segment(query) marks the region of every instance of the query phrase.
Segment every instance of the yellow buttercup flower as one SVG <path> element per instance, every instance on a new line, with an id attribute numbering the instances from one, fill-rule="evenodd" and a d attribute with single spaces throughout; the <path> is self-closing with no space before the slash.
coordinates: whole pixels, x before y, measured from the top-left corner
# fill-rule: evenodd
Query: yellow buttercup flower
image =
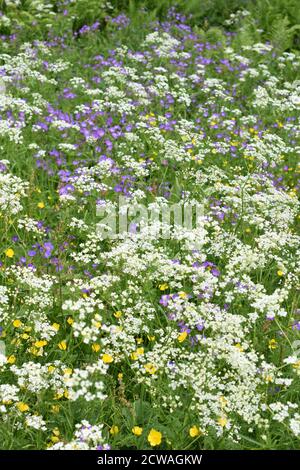
<path id="1" fill-rule="evenodd" d="M 115 425 L 113 425 L 110 430 L 110 434 L 113 435 L 115 435 L 119 433 L 119 427 Z"/>
<path id="2" fill-rule="evenodd" d="M 71 325 L 75 322 L 74 321 L 72 317 L 68 317 L 67 322 L 70 326 Z"/>
<path id="3" fill-rule="evenodd" d="M 105 354 L 107 353 L 103 354 L 102 359 L 103 362 L 107 364 L 112 363 L 113 361 L 113 357 L 109 354 Z"/>
<path id="4" fill-rule="evenodd" d="M 270 350 L 273 350 L 277 348 L 277 343 L 275 339 L 274 338 L 269 341 L 269 346 L 268 346 Z"/>
<path id="5" fill-rule="evenodd" d="M 228 402 L 224 396 L 221 396 L 219 400 L 220 400 L 221 406 L 223 409 L 227 404 Z"/>
<path id="6" fill-rule="evenodd" d="M 53 323 L 52 326 L 57 332 L 60 328 L 60 325 L 57 323 Z"/>
<path id="7" fill-rule="evenodd" d="M 131 353 L 131 356 L 132 360 L 137 360 L 139 356 L 144 354 L 144 348 L 142 347 L 138 348 L 137 349 L 137 350 Z"/>
<path id="8" fill-rule="evenodd" d="M 119 319 L 119 317 L 120 319 L 122 315 L 122 311 L 116 311 L 114 314 L 115 317 Z"/>
<path id="9" fill-rule="evenodd" d="M 25 412 L 29 410 L 29 406 L 23 402 L 18 402 L 16 406 L 17 406 L 18 410 L 22 412 Z"/>
<path id="10" fill-rule="evenodd" d="M 162 291 L 167 290 L 169 287 L 167 283 L 162 283 L 164 284 L 159 285 L 159 289 Z"/>
<path id="11" fill-rule="evenodd" d="M 137 436 L 141 436 L 142 432 L 143 432 L 143 428 L 138 426 L 134 426 L 132 429 L 132 433 Z"/>
<path id="12" fill-rule="evenodd" d="M 58 345 L 59 349 L 62 350 L 66 350 L 67 348 L 67 344 L 65 340 L 62 340 Z"/>
<path id="13" fill-rule="evenodd" d="M 185 330 L 184 332 L 183 332 L 180 334 L 179 334 L 178 338 L 177 338 L 179 342 L 182 342 L 187 338 L 188 334 Z"/>
<path id="14" fill-rule="evenodd" d="M 57 427 L 52 430 L 54 431 L 52 431 L 54 436 L 59 436 L 60 434 L 60 432 L 58 428 Z"/>
<path id="15" fill-rule="evenodd" d="M 267 375 L 265 378 L 265 381 L 268 383 L 273 382 L 273 377 L 271 375 Z"/>
<path id="16" fill-rule="evenodd" d="M 100 345 L 96 343 L 95 342 L 92 346 L 92 350 L 95 352 L 98 352 L 100 349 Z"/>
<path id="17" fill-rule="evenodd" d="M 184 299 L 185 299 L 189 296 L 188 295 L 186 292 L 182 291 L 178 293 L 179 297 L 179 298 Z"/>
<path id="18" fill-rule="evenodd" d="M 147 372 L 152 375 L 157 371 L 157 369 L 153 364 L 149 363 L 148 363 L 144 365 L 144 367 L 146 371 Z"/>
<path id="19" fill-rule="evenodd" d="M 43 209 L 45 206 L 44 202 L 39 202 L 37 205 L 38 208 Z"/>
<path id="20" fill-rule="evenodd" d="M 46 344 L 47 346 L 47 341 L 45 340 L 42 340 L 38 341 L 34 343 L 35 347 L 40 348 L 45 346 Z"/>
<path id="21" fill-rule="evenodd" d="M 9 258 L 12 258 L 14 255 L 14 250 L 10 248 L 5 251 L 5 255 Z"/>
<path id="22" fill-rule="evenodd" d="M 14 355 L 10 355 L 7 359 L 7 362 L 10 364 L 14 364 L 16 361 L 16 357 Z"/>
<path id="23" fill-rule="evenodd" d="M 15 328 L 19 328 L 22 324 L 21 320 L 16 319 L 16 320 L 13 321 L 13 325 Z"/>
<path id="24" fill-rule="evenodd" d="M 162 441 L 162 433 L 152 428 L 149 433 L 147 439 L 151 446 L 154 447 L 160 445 Z"/>
<path id="25" fill-rule="evenodd" d="M 153 342 L 154 340 L 155 342 L 155 336 L 150 336 L 148 335 L 147 337 L 149 341 Z"/>
<path id="26" fill-rule="evenodd" d="M 193 426 L 189 429 L 189 435 L 193 438 L 199 436 L 201 433 L 200 429 L 196 426 L 195 425 Z"/>
<path id="27" fill-rule="evenodd" d="M 223 416 L 221 417 L 219 417 L 217 423 L 218 421 L 218 423 L 221 427 L 225 427 L 227 423 L 227 418 Z"/>
<path id="28" fill-rule="evenodd" d="M 52 430 L 53 434 L 51 438 L 51 440 L 54 444 L 55 443 L 59 441 L 60 432 L 58 428 L 57 427 Z"/>
<path id="29" fill-rule="evenodd" d="M 277 273 L 278 276 L 280 277 L 284 276 L 284 272 L 282 270 L 278 270 Z"/>

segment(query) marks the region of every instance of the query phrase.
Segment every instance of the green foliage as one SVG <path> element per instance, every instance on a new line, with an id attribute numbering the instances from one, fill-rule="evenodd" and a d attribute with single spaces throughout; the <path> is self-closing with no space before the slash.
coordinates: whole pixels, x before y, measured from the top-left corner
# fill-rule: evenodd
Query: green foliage
<path id="1" fill-rule="evenodd" d="M 300 48 L 300 9 L 299 0 L 156 0 L 117 0 L 110 2 L 103 0 L 77 0 L 67 5 L 67 9 L 71 14 L 65 21 L 61 21 L 61 15 L 56 14 L 65 8 L 58 0 L 20 0 L 20 2 L 14 2 L 7 0 L 0 0 L 0 11 L 4 14 L 0 19 L 0 33 L 9 34 L 13 31 L 15 23 L 20 25 L 29 39 L 33 37 L 45 37 L 49 28 L 60 31 L 69 29 L 67 25 L 71 18 L 73 32 L 77 32 L 85 25 L 90 25 L 99 20 L 102 31 L 106 26 L 106 17 L 111 16 L 116 16 L 121 13 L 127 14 L 133 22 L 136 21 L 138 29 L 142 29 L 143 25 L 140 20 L 140 11 L 146 11 L 149 20 L 161 19 L 165 18 L 169 9 L 174 8 L 183 14 L 188 16 L 189 23 L 208 40 L 215 40 L 219 35 L 219 41 L 224 42 L 222 28 L 232 29 L 237 35 L 235 42 L 240 45 L 250 45 L 260 41 L 271 41 L 279 52 Z M 249 12 L 243 16 L 243 11 Z"/>
<path id="2" fill-rule="evenodd" d="M 221 25 L 231 13 L 236 11 L 240 9 L 246 8 L 249 3 L 249 0 L 191 0 L 187 2 L 184 0 L 179 0 L 179 7 L 184 13 L 192 15 L 192 22 L 197 23 L 205 21 L 212 25 Z"/>
<path id="3" fill-rule="evenodd" d="M 270 40 L 279 51 L 282 52 L 291 48 L 292 48 L 295 42 L 298 41 L 298 36 L 300 28 L 300 25 L 296 25 L 290 26 L 289 20 L 287 16 L 282 17 L 281 15 L 278 15 L 273 21 L 268 35 Z"/>
<path id="4" fill-rule="evenodd" d="M 74 18 L 73 21 L 73 31 L 78 31 L 81 27 L 85 25 L 89 25 L 97 21 L 104 21 L 104 19 L 107 14 L 107 2 L 103 0 L 78 0 L 70 5 L 69 8 L 70 12 Z"/>

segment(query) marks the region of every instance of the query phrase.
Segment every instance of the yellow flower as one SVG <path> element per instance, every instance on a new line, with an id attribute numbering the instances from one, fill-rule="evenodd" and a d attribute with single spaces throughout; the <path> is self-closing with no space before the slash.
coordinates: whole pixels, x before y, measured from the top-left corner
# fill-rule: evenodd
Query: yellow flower
<path id="1" fill-rule="evenodd" d="M 52 326 L 57 332 L 60 328 L 60 325 L 57 323 L 53 323 Z"/>
<path id="2" fill-rule="evenodd" d="M 54 431 L 52 431 L 54 436 L 59 436 L 60 434 L 60 432 L 58 428 L 57 427 L 52 430 Z"/>
<path id="3" fill-rule="evenodd" d="M 17 408 L 20 410 L 18 411 L 25 412 L 29 410 L 29 406 L 23 402 L 18 402 L 17 404 Z"/>
<path id="4" fill-rule="evenodd" d="M 188 295 L 186 292 L 182 291 L 178 293 L 179 297 L 179 298 L 184 299 L 185 299 L 189 296 Z"/>
<path id="5" fill-rule="evenodd" d="M 132 433 L 137 436 L 141 436 L 142 432 L 143 432 L 143 428 L 142 428 L 138 426 L 134 426 L 132 429 Z"/>
<path id="6" fill-rule="evenodd" d="M 224 408 L 227 404 L 228 403 L 225 397 L 223 396 L 221 396 L 220 399 L 221 407 Z"/>
<path id="7" fill-rule="evenodd" d="M 282 270 L 278 270 L 277 273 L 278 276 L 280 277 L 284 276 L 284 272 Z"/>
<path id="8" fill-rule="evenodd" d="M 162 283 L 164 284 L 159 285 L 159 289 L 162 291 L 167 290 L 169 287 L 167 283 Z"/>
<path id="9" fill-rule="evenodd" d="M 9 258 L 12 258 L 14 255 L 14 250 L 10 248 L 5 251 L 5 255 Z"/>
<path id="10" fill-rule="evenodd" d="M 138 359 L 138 355 L 137 352 L 132 352 L 130 356 L 132 360 L 136 361 Z"/>
<path id="11" fill-rule="evenodd" d="M 269 346 L 268 346 L 270 350 L 273 350 L 277 348 L 277 343 L 275 339 L 274 338 L 269 341 Z"/>
<path id="12" fill-rule="evenodd" d="M 199 436 L 201 433 L 200 429 L 196 426 L 195 425 L 193 426 L 189 429 L 189 435 L 193 438 Z"/>
<path id="13" fill-rule="evenodd" d="M 100 345 L 96 343 L 95 342 L 92 346 L 92 350 L 95 352 L 98 352 L 100 349 Z"/>
<path id="14" fill-rule="evenodd" d="M 132 360 L 137 360 L 139 356 L 144 354 L 144 348 L 142 347 L 138 347 L 136 351 L 131 353 L 131 356 Z"/>
<path id="15" fill-rule="evenodd" d="M 107 364 L 112 363 L 113 361 L 113 357 L 109 354 L 105 354 L 107 353 L 103 354 L 102 359 L 103 362 Z"/>
<path id="16" fill-rule="evenodd" d="M 14 364 L 16 361 L 16 357 L 14 355 L 10 355 L 7 359 L 7 362 L 10 364 Z"/>
<path id="17" fill-rule="evenodd" d="M 67 348 L 67 344 L 65 340 L 62 340 L 58 345 L 59 349 L 62 350 L 66 350 Z"/>
<path id="18" fill-rule="evenodd" d="M 123 373 L 118 373 L 118 379 L 120 382 L 123 378 Z"/>
<path id="19" fill-rule="evenodd" d="M 67 322 L 70 326 L 71 325 L 75 322 L 74 321 L 72 317 L 68 317 Z"/>
<path id="20" fill-rule="evenodd" d="M 155 342 L 155 336 L 150 336 L 148 335 L 147 337 L 149 341 L 153 342 L 154 340 Z"/>
<path id="21" fill-rule="evenodd" d="M 35 347 L 33 347 L 29 349 L 29 352 L 34 355 L 37 356 L 42 356 L 42 350 Z"/>
<path id="22" fill-rule="evenodd" d="M 51 438 L 51 440 L 54 444 L 55 443 L 59 441 L 60 432 L 58 428 L 57 427 L 52 430 L 53 434 Z"/>
<path id="23" fill-rule="evenodd" d="M 45 340 L 41 340 L 34 343 L 34 345 L 38 348 L 40 348 L 46 345 L 47 345 L 47 341 Z"/>
<path id="24" fill-rule="evenodd" d="M 48 372 L 50 373 L 54 372 L 55 368 L 55 366 L 51 365 L 49 365 L 48 368 Z"/>
<path id="25" fill-rule="evenodd" d="M 178 340 L 180 342 L 182 342 L 187 338 L 188 334 L 185 330 L 184 333 L 183 331 L 180 335 L 179 333 Z"/>
<path id="26" fill-rule="evenodd" d="M 148 363 L 144 365 L 144 367 L 146 371 L 147 372 L 152 375 L 157 371 L 157 369 L 153 364 L 149 363 Z"/>
<path id="27" fill-rule="evenodd" d="M 110 434 L 113 435 L 115 435 L 119 433 L 119 429 L 118 426 L 114 425 L 113 425 L 110 430 Z"/>
<path id="28" fill-rule="evenodd" d="M 114 314 L 115 317 L 119 319 L 119 317 L 120 319 L 122 315 L 122 311 L 116 311 Z"/>
<path id="29" fill-rule="evenodd" d="M 19 328 L 22 324 L 23 323 L 19 320 L 17 319 L 13 321 L 13 325 L 15 328 Z"/>
<path id="30" fill-rule="evenodd" d="M 240 343 L 236 343 L 238 344 L 235 344 L 235 347 L 241 352 L 245 351 L 244 350 Z"/>
<path id="31" fill-rule="evenodd" d="M 148 435 L 148 437 L 147 439 L 150 444 L 152 447 L 160 445 L 162 440 L 162 434 L 158 431 L 152 428 Z"/>
<path id="32" fill-rule="evenodd" d="M 37 205 L 38 208 L 43 209 L 45 206 L 44 202 L 39 202 Z"/>
<path id="33" fill-rule="evenodd" d="M 55 413 L 59 413 L 60 409 L 60 406 L 58 405 L 52 405 L 51 408 L 52 412 Z"/>
<path id="34" fill-rule="evenodd" d="M 218 418 L 218 423 L 221 427 L 225 427 L 227 423 L 227 421 L 226 417 L 223 416 Z"/>

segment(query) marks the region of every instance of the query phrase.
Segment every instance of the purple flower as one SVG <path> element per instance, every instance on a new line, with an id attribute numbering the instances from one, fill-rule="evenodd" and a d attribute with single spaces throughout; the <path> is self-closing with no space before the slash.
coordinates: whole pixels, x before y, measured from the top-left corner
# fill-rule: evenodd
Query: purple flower
<path id="1" fill-rule="evenodd" d="M 51 242 L 46 242 L 43 244 L 44 252 L 44 257 L 46 258 L 50 258 L 52 251 L 54 247 Z"/>
<path id="2" fill-rule="evenodd" d="M 170 299 L 170 295 L 166 294 L 167 295 L 162 295 L 161 299 L 160 299 L 159 303 L 165 307 L 167 307 Z"/>

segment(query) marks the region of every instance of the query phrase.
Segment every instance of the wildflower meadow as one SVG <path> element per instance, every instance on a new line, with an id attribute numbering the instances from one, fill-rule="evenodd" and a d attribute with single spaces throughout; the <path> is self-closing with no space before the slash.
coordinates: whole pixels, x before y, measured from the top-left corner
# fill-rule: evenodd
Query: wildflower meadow
<path id="1" fill-rule="evenodd" d="M 0 444 L 1 450 L 148 450 L 277 450 L 300 449 L 300 162 L 300 6 L 298 0 L 192 0 L 188 1 L 62 0 L 0 0 Z"/>

